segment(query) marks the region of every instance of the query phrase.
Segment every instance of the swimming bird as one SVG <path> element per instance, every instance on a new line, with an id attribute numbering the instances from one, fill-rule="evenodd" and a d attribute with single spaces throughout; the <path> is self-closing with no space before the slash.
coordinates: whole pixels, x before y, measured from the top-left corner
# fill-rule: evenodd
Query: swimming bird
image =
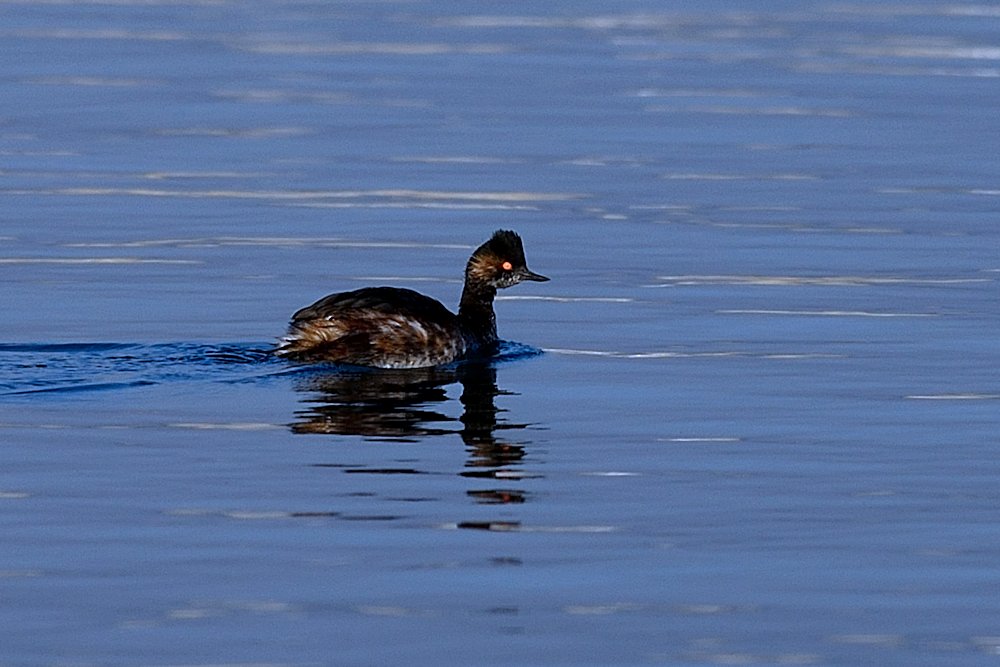
<path id="1" fill-rule="evenodd" d="M 325 361 L 382 368 L 418 368 L 446 364 L 460 359 L 485 357 L 497 352 L 498 340 L 493 302 L 498 289 L 508 288 L 523 281 L 545 282 L 550 279 L 527 269 L 521 238 L 513 231 L 499 230 L 473 252 L 465 268 L 464 284 L 457 315 L 436 300 L 410 289 L 383 286 L 369 287 L 329 295 L 293 314 L 287 333 L 275 353 L 288 358 L 305 361 Z"/>

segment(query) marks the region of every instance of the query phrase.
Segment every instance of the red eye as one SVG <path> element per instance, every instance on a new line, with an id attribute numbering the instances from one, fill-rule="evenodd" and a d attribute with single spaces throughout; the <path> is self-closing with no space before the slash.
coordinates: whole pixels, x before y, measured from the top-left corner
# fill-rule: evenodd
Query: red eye
<path id="1" fill-rule="evenodd" d="M 513 266 L 509 261 L 505 261 L 501 264 L 501 268 L 506 271 L 508 271 L 512 270 Z"/>

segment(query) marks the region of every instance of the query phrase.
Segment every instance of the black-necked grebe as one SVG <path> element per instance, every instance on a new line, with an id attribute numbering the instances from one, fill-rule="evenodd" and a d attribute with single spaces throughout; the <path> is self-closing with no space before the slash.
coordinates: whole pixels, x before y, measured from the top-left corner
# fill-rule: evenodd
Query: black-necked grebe
<path id="1" fill-rule="evenodd" d="M 493 304 L 497 289 L 509 287 L 526 280 L 543 282 L 550 279 L 527 269 L 521 238 L 512 231 L 499 230 L 472 254 L 466 266 L 464 285 L 457 316 L 438 301 L 409 289 L 389 287 L 371 287 L 329 295 L 293 314 L 287 334 L 276 351 L 279 355 L 305 361 L 327 361 L 384 368 L 417 368 L 445 364 L 463 358 L 488 355 L 495 352 L 498 342 Z"/>

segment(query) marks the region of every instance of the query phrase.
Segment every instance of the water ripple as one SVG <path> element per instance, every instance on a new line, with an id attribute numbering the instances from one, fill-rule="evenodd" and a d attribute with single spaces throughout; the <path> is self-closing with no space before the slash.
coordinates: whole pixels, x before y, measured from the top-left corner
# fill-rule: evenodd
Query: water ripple
<path id="1" fill-rule="evenodd" d="M 0 344 L 0 394 L 6 396 L 109 391 L 156 385 L 166 382 L 189 380 L 203 380 L 221 382 L 242 382 L 291 373 L 309 373 L 313 367 L 294 365 L 273 355 L 268 343 L 236 343 L 222 344 L 170 343 L 146 345 L 137 344 L 97 342 L 83 343 Z M 494 362 L 503 363 L 540 355 L 542 351 L 531 346 L 511 341 L 502 341 Z M 175 428 L 249 430 L 262 428 L 267 425 L 252 423 L 177 423 Z M 327 373 L 330 365 L 320 365 Z"/>
<path id="2" fill-rule="evenodd" d="M 936 278 L 917 278 L 890 276 L 867 276 L 845 275 L 808 276 L 772 275 L 669 275 L 656 277 L 661 282 L 654 286 L 741 285 L 768 286 L 896 286 L 953 285 L 994 282 L 992 278 L 960 278 L 956 277 Z"/>
<path id="3" fill-rule="evenodd" d="M 271 372 L 280 362 L 272 357 L 266 344 L 210 344 L 180 343 L 147 345 L 99 342 L 95 343 L 34 344 L 0 344 L 0 392 L 7 395 L 50 394 L 117 390 L 154 385 L 170 380 L 201 378 L 232 381 Z"/>
<path id="4" fill-rule="evenodd" d="M 914 318 L 937 317 L 937 313 L 918 313 L 896 312 L 848 310 L 803 310 L 781 309 L 724 309 L 715 311 L 720 314 L 758 315 L 796 316 L 819 317 L 861 317 L 884 318 Z"/>

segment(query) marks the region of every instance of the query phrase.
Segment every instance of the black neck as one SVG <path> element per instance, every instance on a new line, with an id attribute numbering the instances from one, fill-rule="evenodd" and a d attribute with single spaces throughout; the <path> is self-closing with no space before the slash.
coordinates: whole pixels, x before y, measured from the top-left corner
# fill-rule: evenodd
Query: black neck
<path id="1" fill-rule="evenodd" d="M 458 314 L 459 319 L 464 331 L 474 339 L 474 343 L 480 347 L 488 347 L 496 344 L 497 338 L 495 316 L 493 308 L 493 301 L 496 295 L 496 290 L 490 285 L 473 285 L 467 280 L 461 297 Z"/>

